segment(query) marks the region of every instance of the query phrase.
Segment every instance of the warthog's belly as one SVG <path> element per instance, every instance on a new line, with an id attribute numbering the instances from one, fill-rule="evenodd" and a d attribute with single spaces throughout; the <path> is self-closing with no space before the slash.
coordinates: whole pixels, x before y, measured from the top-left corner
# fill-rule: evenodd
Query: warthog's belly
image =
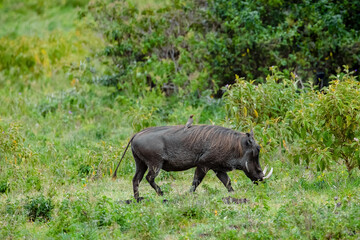
<path id="1" fill-rule="evenodd" d="M 164 161 L 162 167 L 163 170 L 168 171 L 182 171 L 187 170 L 196 166 L 194 163 L 195 162 L 185 162 L 181 161 L 177 162 L 171 161 Z"/>

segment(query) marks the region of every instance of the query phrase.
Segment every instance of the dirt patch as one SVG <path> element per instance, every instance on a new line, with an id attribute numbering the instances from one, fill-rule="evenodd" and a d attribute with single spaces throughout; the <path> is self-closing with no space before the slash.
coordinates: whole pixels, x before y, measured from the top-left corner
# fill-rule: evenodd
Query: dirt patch
<path id="1" fill-rule="evenodd" d="M 235 198 L 228 196 L 230 197 L 226 197 L 222 198 L 222 201 L 226 204 L 233 204 L 231 203 L 237 204 L 241 204 L 249 202 L 249 200 L 245 198 L 241 199 Z"/>
<path id="2" fill-rule="evenodd" d="M 208 233 L 202 233 L 198 235 L 200 236 L 198 237 L 203 238 L 208 238 L 212 235 Z"/>

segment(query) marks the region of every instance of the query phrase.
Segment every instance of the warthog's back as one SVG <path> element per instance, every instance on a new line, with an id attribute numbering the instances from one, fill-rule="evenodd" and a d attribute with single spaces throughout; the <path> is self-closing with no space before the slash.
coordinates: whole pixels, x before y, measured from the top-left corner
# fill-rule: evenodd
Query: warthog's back
<path id="1" fill-rule="evenodd" d="M 158 165 L 160 162 L 163 170 L 170 171 L 182 171 L 196 166 L 197 153 L 186 144 L 186 137 L 189 133 L 184 132 L 184 126 L 169 126 L 165 127 L 155 127 L 146 129 L 136 135 L 132 143 L 132 151 L 144 161 L 148 165 Z"/>
<path id="2" fill-rule="evenodd" d="M 148 128 L 138 133 L 133 140 L 132 145 L 133 152 L 137 155 L 148 165 L 161 163 L 163 169 L 167 171 L 179 171 L 184 170 L 201 165 L 212 167 L 219 165 L 219 167 L 226 167 L 224 160 L 238 157 L 242 154 L 241 139 L 243 135 L 230 129 L 217 126 L 201 125 L 195 125 L 184 131 L 184 126 L 172 126 Z"/>

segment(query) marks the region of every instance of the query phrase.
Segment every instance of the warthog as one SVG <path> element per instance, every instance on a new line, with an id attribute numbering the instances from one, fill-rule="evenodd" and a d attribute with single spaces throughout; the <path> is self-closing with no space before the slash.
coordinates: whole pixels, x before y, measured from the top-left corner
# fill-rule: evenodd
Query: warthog
<path id="1" fill-rule="evenodd" d="M 227 172 L 236 169 L 244 171 L 246 175 L 254 182 L 261 181 L 271 176 L 273 168 L 266 177 L 266 169 L 262 171 L 259 161 L 260 146 L 255 142 L 253 131 L 249 133 L 241 133 L 224 127 L 207 125 L 194 125 L 185 131 L 183 125 L 178 126 L 168 126 L 147 128 L 137 133 L 131 138 L 113 175 L 115 180 L 118 168 L 130 144 L 136 165 L 136 172 L 133 178 L 133 186 L 134 196 L 136 200 L 140 201 L 138 189 L 140 183 L 146 171 L 149 170 L 146 179 L 159 195 L 164 195 L 159 186 L 154 181 L 161 169 L 168 171 L 181 171 L 196 167 L 195 173 L 190 192 L 194 192 L 209 170 L 213 170 L 218 178 L 222 182 L 229 192 L 234 191 L 231 185 L 231 182 Z"/>

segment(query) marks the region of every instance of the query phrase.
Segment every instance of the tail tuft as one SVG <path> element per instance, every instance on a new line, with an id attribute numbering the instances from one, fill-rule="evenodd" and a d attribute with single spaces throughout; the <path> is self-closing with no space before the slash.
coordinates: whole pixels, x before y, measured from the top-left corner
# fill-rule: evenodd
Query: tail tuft
<path id="1" fill-rule="evenodd" d="M 114 173 L 112 177 L 112 180 L 115 181 L 117 177 L 116 173 Z"/>

